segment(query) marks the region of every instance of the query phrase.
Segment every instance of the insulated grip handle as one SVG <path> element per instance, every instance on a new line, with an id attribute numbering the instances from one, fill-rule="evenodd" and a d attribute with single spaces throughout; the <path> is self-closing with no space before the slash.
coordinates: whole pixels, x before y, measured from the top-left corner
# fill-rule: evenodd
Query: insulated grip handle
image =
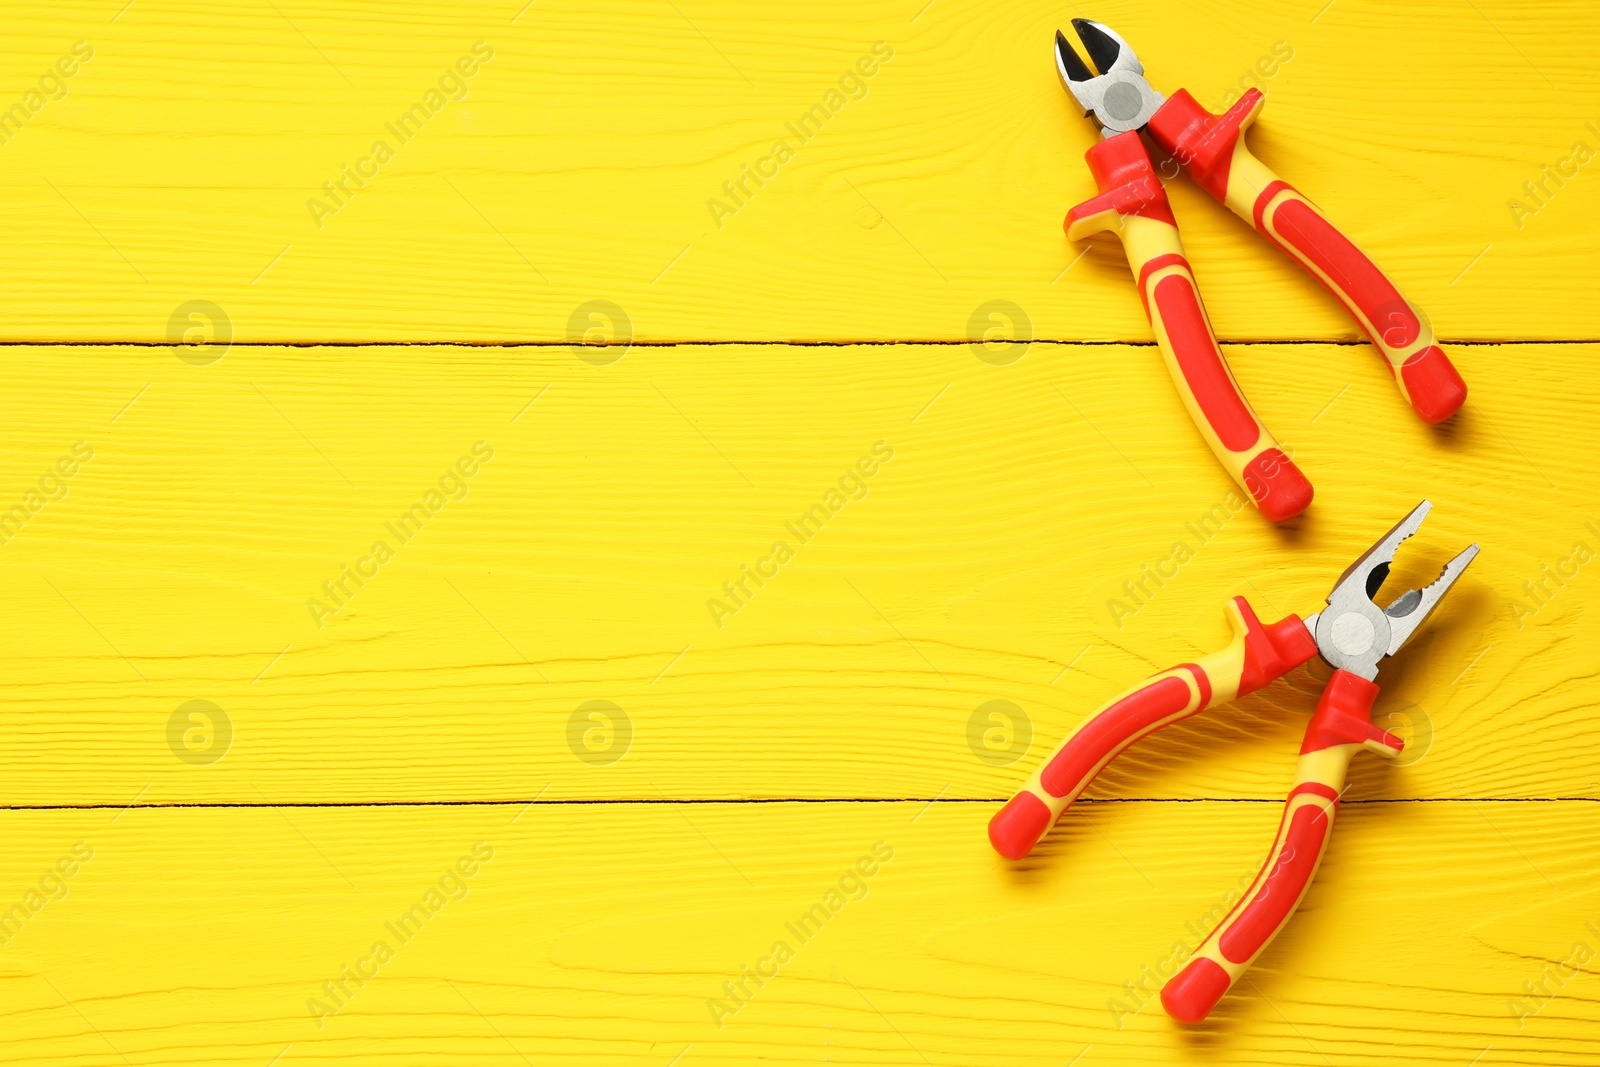
<path id="1" fill-rule="evenodd" d="M 1166 365 L 1192 419 L 1223 466 L 1271 521 L 1281 521 L 1303 512 L 1312 499 L 1312 486 L 1271 436 L 1244 397 L 1219 348 L 1166 197 L 1136 131 L 1101 140 L 1085 155 L 1101 194 L 1071 210 L 1066 219 L 1067 237 L 1078 241 L 1100 232 L 1114 233 L 1122 243 Z"/>
<path id="2" fill-rule="evenodd" d="M 1025 857 L 1055 822 L 1109 762 L 1135 741 L 1165 726 L 1196 714 L 1214 703 L 1224 703 L 1256 690 L 1315 655 L 1315 643 L 1303 622 L 1293 614 L 1269 626 L 1263 625 L 1243 597 L 1234 597 L 1224 608 L 1235 635 L 1227 648 L 1156 675 L 1114 699 L 1081 725 L 991 820 L 988 834 L 995 849 L 1009 860 Z"/>
<path id="3" fill-rule="evenodd" d="M 1370 709 L 1380 689 L 1375 683 L 1338 669 L 1326 686 L 1305 735 L 1296 774 L 1271 851 L 1251 887 L 1194 954 L 1185 967 L 1162 988 L 1161 999 L 1168 1014 L 1183 1023 L 1200 1023 L 1287 923 L 1306 892 L 1327 847 L 1351 757 L 1363 747 L 1391 756 L 1402 750 L 1403 740 L 1371 724 Z"/>
<path id="4" fill-rule="evenodd" d="M 1260 91 L 1252 88 L 1221 117 L 1206 111 L 1184 90 L 1177 91 L 1153 116 L 1148 127 L 1154 141 L 1187 169 L 1201 187 L 1222 202 L 1321 282 L 1345 307 L 1384 356 L 1404 396 L 1424 421 L 1437 424 L 1455 413 L 1465 401 L 1467 387 L 1435 339 L 1431 325 L 1401 293 L 1389 277 L 1306 198 L 1254 157 L 1244 143 L 1243 132 L 1255 121 L 1265 100 Z"/>

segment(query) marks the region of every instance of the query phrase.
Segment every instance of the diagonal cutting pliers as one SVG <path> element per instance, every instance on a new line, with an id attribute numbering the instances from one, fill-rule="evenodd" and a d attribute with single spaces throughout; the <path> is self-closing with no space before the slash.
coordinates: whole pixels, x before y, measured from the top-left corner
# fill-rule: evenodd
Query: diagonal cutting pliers
<path id="1" fill-rule="evenodd" d="M 1138 132 L 1142 130 L 1204 189 L 1306 269 L 1340 301 L 1386 359 L 1402 393 L 1425 422 L 1438 423 L 1454 414 L 1466 399 L 1466 385 L 1436 341 L 1430 323 L 1375 264 L 1305 197 L 1249 153 L 1243 135 L 1264 106 L 1262 91 L 1251 88 L 1221 116 L 1208 112 L 1182 88 L 1168 99 L 1151 87 L 1132 48 L 1106 25 L 1082 18 L 1071 20 L 1090 62 L 1085 62 L 1058 30 L 1055 43 L 1056 67 L 1064 85 L 1104 134 L 1085 156 L 1100 194 L 1070 210 L 1064 228 L 1073 241 L 1108 232 L 1120 239 L 1170 373 L 1196 425 L 1226 469 L 1270 520 L 1281 521 L 1301 513 L 1312 500 L 1311 484 L 1277 444 L 1243 396 L 1217 344 L 1161 181 Z"/>
<path id="2" fill-rule="evenodd" d="M 1167 1013 L 1183 1022 L 1200 1022 L 1283 928 L 1304 895 L 1325 851 L 1351 759 L 1363 748 L 1392 757 L 1401 751 L 1404 741 L 1371 723 L 1378 665 L 1409 641 L 1479 551 L 1474 543 L 1452 559 L 1430 585 L 1405 592 L 1381 608 L 1374 601 L 1401 543 L 1419 529 L 1432 504 L 1424 500 L 1339 576 L 1322 611 L 1303 620 L 1292 613 L 1276 623 L 1263 624 L 1242 596 L 1225 605 L 1235 636 L 1226 648 L 1156 675 L 1113 700 L 1081 725 L 989 822 L 989 836 L 995 849 L 1010 860 L 1024 858 L 1109 762 L 1136 741 L 1161 728 L 1255 691 L 1318 655 L 1334 669 L 1306 729 L 1293 782 L 1273 845 L 1252 885 L 1161 992 Z"/>

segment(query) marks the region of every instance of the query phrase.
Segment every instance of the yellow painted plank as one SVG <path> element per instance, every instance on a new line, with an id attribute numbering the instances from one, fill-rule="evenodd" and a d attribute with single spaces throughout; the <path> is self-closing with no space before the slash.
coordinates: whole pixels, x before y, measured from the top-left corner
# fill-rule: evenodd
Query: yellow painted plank
<path id="1" fill-rule="evenodd" d="M 1593 803 L 1346 805 L 1316 884 L 1289 928 L 1206 1026 L 1185 1032 L 1125 989 L 1167 968 L 1253 870 L 1278 818 L 1275 804 L 1098 804 L 1078 813 L 1038 858 L 1019 868 L 997 862 L 984 841 L 982 804 L 550 805 L 439 809 L 245 809 L 6 813 L 0 891 L 7 906 L 41 885 L 54 895 L 0 947 L 4 1055 L 8 1062 L 98 1064 L 417 1064 L 502 1063 L 663 1064 L 834 1063 L 1027 1065 L 1040 1063 L 1350 1065 L 1463 1063 L 1589 1065 L 1600 1055 L 1600 1016 L 1591 964 L 1568 970 L 1575 946 L 1600 947 Z M 773 971 L 780 940 L 792 954 L 742 1005 L 723 989 L 747 968 Z M 324 989 L 349 966 L 370 976 L 336 1000 Z M 815 904 L 824 909 L 821 925 L 790 930 Z M 72 878 L 47 878 L 64 856 Z M 72 864 L 74 844 L 94 858 Z"/>
<path id="2" fill-rule="evenodd" d="M 8 4 L 0 57 L 0 109 L 23 108 L 0 145 L 1 319 L 7 339 L 163 340 L 178 308 L 200 299 L 224 308 L 233 335 L 254 340 L 567 339 L 576 311 L 597 299 L 620 304 L 641 339 L 963 339 L 975 310 L 998 298 L 1022 307 L 1035 337 L 1114 340 L 1150 337 L 1118 252 L 1097 250 L 1078 264 L 1059 227 L 1066 209 L 1092 192 L 1080 157 L 1095 137 L 1058 85 L 1049 54 L 1051 31 L 1073 13 L 1058 3 L 894 0 L 763 6 L 704 0 L 672 4 L 499 0 L 493 3 L 134 3 Z M 1254 140 L 1263 158 L 1340 220 L 1432 315 L 1443 338 L 1600 338 L 1595 301 L 1600 186 L 1576 144 L 1600 150 L 1600 25 L 1586 0 L 1295 3 L 1230 0 L 1194 10 L 1110 0 L 1092 11 L 1130 37 L 1159 89 L 1186 87 L 1215 107 L 1255 76 L 1271 98 Z M 1219 332 L 1235 339 L 1349 338 L 1353 326 L 1309 279 L 1185 181 L 1171 191 Z M 756 165 L 774 175 L 722 214 L 709 203 Z M 323 190 L 350 166 L 370 175 L 333 201 Z M 832 112 L 805 140 L 788 130 L 816 105 Z M 390 131 L 415 104 L 428 109 L 419 131 Z M 771 162 L 780 139 L 794 154 Z"/>
<path id="3" fill-rule="evenodd" d="M 1596 615 L 1594 533 L 1600 411 L 1588 381 L 1599 352 L 1591 344 L 1465 347 L 1462 369 L 1484 387 L 1457 423 L 1432 431 L 1410 417 L 1378 362 L 1363 346 L 1243 346 L 1229 350 L 1241 380 L 1319 489 L 1307 519 L 1282 530 L 1228 503 L 1232 488 L 1186 419 L 1152 347 L 1039 345 L 1003 368 L 952 346 L 636 348 L 604 368 L 562 350 L 237 348 L 204 367 L 157 348 L 7 348 L 0 413 L 0 515 L 39 488 L 53 496 L 0 546 L 7 803 L 358 801 L 551 798 L 1004 796 L 1089 709 L 1135 680 L 1223 641 L 1222 600 L 1243 592 L 1267 614 L 1314 611 L 1348 561 L 1426 494 L 1437 511 L 1403 555 L 1395 584 L 1430 581 L 1445 556 L 1476 539 L 1484 552 L 1422 635 L 1381 675 L 1392 726 L 1415 728 L 1407 766 L 1358 760 L 1352 797 L 1595 796 Z M 1279 797 L 1317 682 L 1303 673 L 1223 713 L 1169 731 L 1124 758 L 1096 790 L 1114 797 Z M 1181 540 L 1195 555 L 1117 629 L 1105 605 Z M 1032 725 L 1026 752 L 983 748 L 984 705 L 1009 700 Z M 730 616 L 707 606 L 781 540 L 795 553 Z M 324 587 L 358 564 L 372 574 L 338 609 Z M 833 513 L 804 543 L 787 528 L 817 503 Z M 220 707 L 232 732 L 208 736 L 189 701 Z M 621 708 L 627 731 L 591 717 L 593 700 Z M 393 526 L 416 505 L 433 513 L 402 540 Z M 1535 601 L 1525 584 L 1568 572 Z M 65 455 L 72 478 L 48 477 Z M 94 457 L 69 462 L 76 441 Z"/>

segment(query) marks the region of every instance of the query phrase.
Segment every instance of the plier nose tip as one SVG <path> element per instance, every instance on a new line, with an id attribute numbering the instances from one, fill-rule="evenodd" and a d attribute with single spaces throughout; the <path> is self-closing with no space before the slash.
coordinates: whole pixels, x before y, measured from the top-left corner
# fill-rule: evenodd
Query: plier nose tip
<path id="1" fill-rule="evenodd" d="M 1096 76 L 1120 72 L 1143 75 L 1143 67 L 1129 45 L 1114 31 L 1103 24 L 1084 18 L 1075 18 L 1070 22 L 1089 59 L 1087 64 L 1078 54 L 1065 34 L 1058 29 L 1055 36 L 1058 69 L 1069 88 L 1072 84 L 1092 81 Z"/>
<path id="2" fill-rule="evenodd" d="M 1072 24 L 1096 68 L 1103 74 L 1124 70 L 1137 74 L 1143 74 L 1143 68 L 1132 49 L 1123 38 L 1104 24 L 1085 18 L 1073 18 Z"/>
<path id="3" fill-rule="evenodd" d="M 1088 59 L 1084 59 L 1062 31 L 1056 30 L 1055 41 L 1056 66 L 1063 85 L 1102 128 L 1106 137 L 1142 127 L 1165 100 L 1144 80 L 1142 63 L 1123 39 L 1108 27 L 1088 19 L 1072 19 L 1073 29 Z"/>
<path id="4" fill-rule="evenodd" d="M 1076 52 L 1062 31 L 1058 29 L 1055 34 L 1056 66 L 1064 86 L 1070 90 L 1073 84 L 1091 81 L 1095 75 Z"/>
<path id="5" fill-rule="evenodd" d="M 1376 598 L 1388 575 L 1400 545 L 1419 530 L 1432 505 L 1425 499 L 1342 573 L 1328 597 L 1328 609 L 1307 620 L 1323 656 L 1332 664 L 1370 679 L 1375 675 L 1378 662 L 1398 651 L 1426 619 L 1479 551 L 1479 546 L 1473 543 L 1443 566 L 1439 577 L 1422 589 L 1410 589 L 1396 597 L 1385 607 L 1379 607 Z"/>

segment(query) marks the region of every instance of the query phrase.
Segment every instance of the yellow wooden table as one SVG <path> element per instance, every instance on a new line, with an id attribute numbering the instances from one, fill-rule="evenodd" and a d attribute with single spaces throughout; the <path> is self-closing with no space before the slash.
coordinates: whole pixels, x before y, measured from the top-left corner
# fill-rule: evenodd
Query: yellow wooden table
<path id="1" fill-rule="evenodd" d="M 873 0 L 756 7 L 717 0 L 367 4 L 98 0 L 5 7 L 0 57 L 0 558 L 4 760 L 0 765 L 0 1060 L 33 1064 L 962 1064 L 1593 1064 L 1600 1060 L 1599 564 L 1600 338 L 1600 20 L 1583 0 L 1152 4 Z M 1429 313 L 1473 393 L 1449 426 L 1418 423 L 1346 316 L 1305 276 L 1187 182 L 1169 190 L 1236 375 L 1318 489 L 1305 520 L 1275 529 L 1240 502 L 1179 407 L 1117 251 L 1069 246 L 1059 222 L 1092 189 L 1080 158 L 1094 136 L 1055 81 L 1050 33 L 1077 13 L 1103 19 L 1131 38 L 1159 87 L 1187 87 L 1213 109 L 1252 83 L 1269 93 L 1255 149 L 1345 226 Z M 1470 539 L 1484 552 L 1415 644 L 1383 674 L 1385 724 L 1410 738 L 1402 761 L 1358 760 L 1333 845 L 1297 918 L 1205 1026 L 1178 1029 L 1152 994 L 1253 872 L 1273 830 L 1319 675 L 1309 670 L 1130 751 L 1030 861 L 1005 864 L 984 839 L 987 818 L 1054 743 L 1113 691 L 1223 640 L 1222 600 L 1242 592 L 1269 613 L 1314 611 L 1342 566 L 1424 495 L 1438 506 L 1395 579 L 1415 582 Z M 1182 541 L 1193 557 L 1131 616 L 1105 603 Z"/>

